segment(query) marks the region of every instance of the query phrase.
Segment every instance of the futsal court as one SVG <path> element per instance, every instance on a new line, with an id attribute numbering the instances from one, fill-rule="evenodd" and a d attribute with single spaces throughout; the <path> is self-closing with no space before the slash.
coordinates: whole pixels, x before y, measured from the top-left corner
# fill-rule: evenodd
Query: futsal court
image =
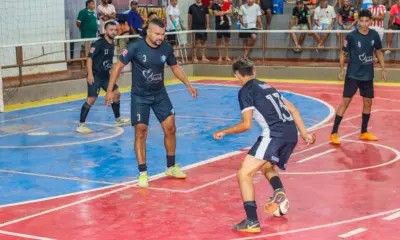
<path id="1" fill-rule="evenodd" d="M 301 139 L 284 172 L 280 172 L 291 206 L 288 214 L 282 217 L 267 216 L 263 211 L 263 205 L 273 192 L 271 186 L 260 173 L 254 179 L 259 218 L 262 229 L 261 234 L 241 233 L 231 230 L 232 226 L 245 218 L 245 214 L 236 175 L 249 147 L 253 145 L 261 131 L 255 121 L 251 131 L 236 135 L 229 135 L 220 141 L 213 140 L 212 135 L 216 130 L 238 123 L 241 119 L 237 95 L 240 88 L 239 83 L 231 79 L 203 79 L 193 81 L 199 92 L 199 99 L 192 99 L 183 83 L 166 86 L 175 108 L 177 127 L 177 162 L 189 176 L 184 180 L 168 178 L 164 174 L 166 163 L 162 129 L 155 116 L 151 114 L 147 143 L 147 165 L 151 179 L 149 189 L 135 187 L 138 176 L 137 164 L 133 148 L 134 132 L 132 126 L 114 127 L 112 110 L 104 105 L 104 97 L 100 97 L 90 112 L 87 121 L 93 133 L 84 135 L 75 132 L 83 99 L 56 104 L 40 106 L 11 111 L 0 115 L 0 154 L 2 161 L 0 167 L 0 239 L 188 239 L 280 239 L 284 240 L 319 239 L 399 239 L 400 227 L 400 167 L 398 163 L 400 156 L 400 105 L 400 87 L 393 84 L 375 86 L 376 95 L 368 129 L 380 138 L 376 143 L 358 140 L 361 123 L 362 100 L 357 93 L 339 128 L 342 144 L 336 147 L 328 142 L 335 111 L 341 101 L 343 84 L 322 82 L 270 81 L 286 98 L 297 106 L 307 127 L 317 134 L 317 143 L 307 146 Z M 122 93 L 122 115 L 130 118 L 130 92 Z"/>

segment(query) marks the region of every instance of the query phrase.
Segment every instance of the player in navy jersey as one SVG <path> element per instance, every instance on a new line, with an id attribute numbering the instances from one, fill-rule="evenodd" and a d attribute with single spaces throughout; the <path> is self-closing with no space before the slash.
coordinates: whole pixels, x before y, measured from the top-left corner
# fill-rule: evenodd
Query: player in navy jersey
<path id="1" fill-rule="evenodd" d="M 105 33 L 101 35 L 100 39 L 93 43 L 87 60 L 88 75 L 87 84 L 88 90 L 87 99 L 81 109 L 80 122 L 75 131 L 82 133 L 88 133 L 93 132 L 85 124 L 86 119 L 91 107 L 95 102 L 98 96 L 100 89 L 106 90 L 107 88 L 110 76 L 110 71 L 113 65 L 114 49 L 114 38 L 116 35 L 116 23 L 113 21 L 109 21 L 105 23 Z M 114 92 L 113 97 L 114 97 L 112 107 L 115 118 L 115 125 L 121 126 L 130 123 L 129 119 L 123 118 L 120 115 L 120 93 L 116 84 L 112 90 Z"/>
<path id="2" fill-rule="evenodd" d="M 287 100 L 274 88 L 267 83 L 261 81 L 255 78 L 255 73 L 253 63 L 249 60 L 245 58 L 241 58 L 233 64 L 233 70 L 235 78 L 243 85 L 239 92 L 239 102 L 242 115 L 242 121 L 237 125 L 215 132 L 212 136 L 218 140 L 222 139 L 225 135 L 245 132 L 252 128 L 252 116 L 262 128 L 262 133 L 246 156 L 238 173 L 238 178 L 247 218 L 238 224 L 234 225 L 233 229 L 238 231 L 255 232 L 260 232 L 260 224 L 257 217 L 254 187 L 252 181 L 252 177 L 259 169 L 269 181 L 274 191 L 273 195 L 267 202 L 263 208 L 266 213 L 271 214 L 277 210 L 280 204 L 287 199 L 286 194 L 279 176 L 274 167 L 277 166 L 282 170 L 286 170 L 286 165 L 298 141 L 298 129 L 301 136 L 307 144 L 314 144 L 316 135 L 308 133 L 299 112 L 293 104 Z"/>
<path id="3" fill-rule="evenodd" d="M 331 134 L 330 139 L 333 144 L 340 144 L 340 139 L 338 135 L 338 129 L 344 114 L 351 102 L 353 97 L 359 88 L 360 94 L 363 98 L 362 124 L 361 128 L 360 139 L 374 141 L 378 140 L 378 138 L 367 130 L 371 112 L 372 100 L 374 97 L 374 58 L 373 53 L 375 52 L 382 69 L 381 74 L 382 81 L 386 81 L 386 73 L 384 65 L 384 57 L 381 50 L 382 46 L 381 40 L 379 34 L 374 30 L 369 28 L 372 17 L 371 11 L 364 9 L 360 11 L 358 20 L 359 28 L 350 32 L 347 36 L 341 51 L 340 58 L 340 63 L 341 71 L 338 77 L 342 80 L 345 78 L 342 103 L 337 110 Z M 348 65 L 346 75 L 344 73 L 345 53 L 349 53 Z"/>
<path id="4" fill-rule="evenodd" d="M 166 175 L 178 178 L 186 178 L 186 176 L 175 162 L 176 139 L 175 112 L 164 85 L 164 67 L 165 63 L 169 65 L 175 76 L 185 84 L 193 98 L 197 98 L 197 89 L 190 84 L 183 70 L 177 65 L 177 61 L 173 53 L 173 49 L 171 45 L 164 41 L 165 31 L 165 26 L 162 20 L 155 18 L 150 21 L 147 30 L 147 35 L 145 39 L 140 39 L 130 44 L 126 50 L 124 50 L 119 60 L 114 67 L 107 90 L 106 99 L 106 106 L 110 104 L 113 98 L 113 88 L 122 69 L 131 61 L 134 67 L 132 71 L 131 114 L 131 120 L 135 130 L 135 149 L 140 175 L 138 183 L 139 187 L 148 187 L 148 180 L 146 160 L 146 140 L 148 128 L 150 109 L 152 109 L 162 126 L 165 136 L 164 142 L 167 154 L 167 166 Z"/>

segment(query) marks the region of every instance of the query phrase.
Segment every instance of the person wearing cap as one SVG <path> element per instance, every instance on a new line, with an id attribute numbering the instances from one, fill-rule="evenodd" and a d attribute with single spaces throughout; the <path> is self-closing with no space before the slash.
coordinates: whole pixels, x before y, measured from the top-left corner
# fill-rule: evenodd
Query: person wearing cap
<path id="1" fill-rule="evenodd" d="M 309 8 L 305 6 L 302 0 L 296 0 L 296 7 L 294 7 L 292 13 L 292 17 L 289 24 L 289 29 L 294 30 L 310 30 L 311 28 L 311 14 Z M 298 40 L 295 32 L 292 32 L 291 35 L 296 47 L 294 50 L 296 52 L 300 52 L 301 50 L 301 46 L 305 38 L 305 33 L 301 33 Z"/>

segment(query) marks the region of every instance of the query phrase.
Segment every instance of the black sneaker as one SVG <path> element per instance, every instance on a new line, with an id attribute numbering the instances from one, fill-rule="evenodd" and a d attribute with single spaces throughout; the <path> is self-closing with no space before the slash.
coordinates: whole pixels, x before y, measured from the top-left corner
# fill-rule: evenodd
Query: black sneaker
<path id="1" fill-rule="evenodd" d="M 240 223 L 233 226 L 233 229 L 237 231 L 248 232 L 253 233 L 257 233 L 261 232 L 260 225 L 259 221 L 257 220 L 250 220 L 246 219 L 241 222 Z"/>

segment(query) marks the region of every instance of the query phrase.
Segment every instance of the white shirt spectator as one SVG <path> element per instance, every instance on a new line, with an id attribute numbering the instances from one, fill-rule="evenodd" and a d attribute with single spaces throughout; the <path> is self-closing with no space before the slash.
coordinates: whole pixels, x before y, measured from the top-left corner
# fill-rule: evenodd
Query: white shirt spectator
<path id="1" fill-rule="evenodd" d="M 334 17 L 335 18 L 336 18 L 336 14 L 334 9 L 332 6 L 328 5 L 327 4 L 327 8 L 321 8 L 319 5 L 314 11 L 314 19 L 319 21 L 319 24 L 325 24 L 329 25 Z"/>
<path id="2" fill-rule="evenodd" d="M 100 17 L 100 12 L 101 13 L 108 15 L 111 15 L 112 13 L 116 13 L 116 10 L 114 6 L 115 5 L 109 4 L 106 7 L 102 5 L 102 4 L 97 7 L 98 9 L 98 13 Z M 105 22 L 100 18 L 100 32 L 101 34 L 104 33 L 104 24 Z"/>
<path id="3" fill-rule="evenodd" d="M 174 7 L 171 5 L 169 5 L 166 10 L 167 20 L 167 25 L 166 29 L 167 31 L 171 31 L 174 30 L 174 26 L 170 18 L 170 16 L 173 16 L 175 21 L 177 21 L 177 22 L 179 26 L 180 18 L 180 12 L 179 7 L 177 4 L 176 7 Z"/>
<path id="4" fill-rule="evenodd" d="M 240 7 L 239 14 L 240 15 L 243 17 L 243 21 L 245 25 L 246 26 L 242 29 L 255 29 L 257 25 L 257 18 L 258 16 L 262 16 L 260 7 L 258 4 L 254 3 L 250 7 L 248 4 L 244 4 Z"/>

